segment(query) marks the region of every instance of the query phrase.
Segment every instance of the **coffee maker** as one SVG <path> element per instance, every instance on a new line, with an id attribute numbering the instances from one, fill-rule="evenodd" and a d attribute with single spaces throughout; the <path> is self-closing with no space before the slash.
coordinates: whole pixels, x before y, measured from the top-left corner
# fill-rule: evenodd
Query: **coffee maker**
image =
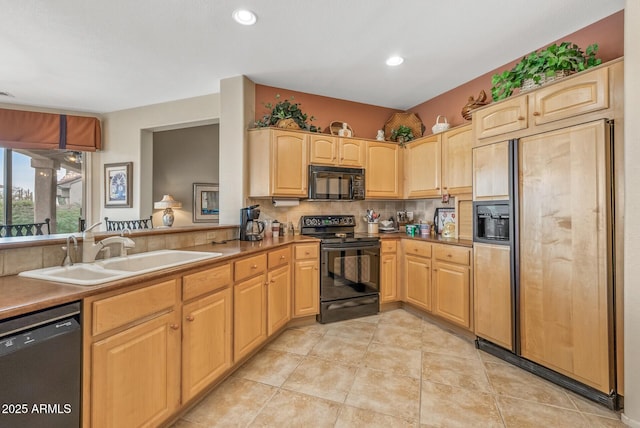
<path id="1" fill-rule="evenodd" d="M 262 239 L 265 226 L 264 222 L 258 220 L 260 214 L 259 205 L 254 205 L 240 209 L 240 241 L 258 241 Z"/>

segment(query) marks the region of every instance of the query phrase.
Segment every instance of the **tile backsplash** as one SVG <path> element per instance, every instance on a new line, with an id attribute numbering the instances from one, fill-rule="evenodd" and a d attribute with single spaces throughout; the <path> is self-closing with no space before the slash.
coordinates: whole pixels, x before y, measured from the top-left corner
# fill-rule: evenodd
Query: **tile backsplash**
<path id="1" fill-rule="evenodd" d="M 298 229 L 300 217 L 307 215 L 325 215 L 350 214 L 356 216 L 356 232 L 366 232 L 367 228 L 364 218 L 368 209 L 372 209 L 376 212 L 381 214 L 380 219 L 388 219 L 392 216 L 396 221 L 397 211 L 405 210 L 414 212 L 414 223 L 421 220 L 432 221 L 436 207 L 455 207 L 455 201 L 452 197 L 448 204 L 444 204 L 438 199 L 406 200 L 399 201 L 383 200 L 375 200 L 344 202 L 325 202 L 301 200 L 299 206 L 275 207 L 270 199 L 253 199 L 249 198 L 246 206 L 259 204 L 261 212 L 260 219 L 264 221 L 271 221 L 276 219 L 280 222 L 292 222 Z"/>

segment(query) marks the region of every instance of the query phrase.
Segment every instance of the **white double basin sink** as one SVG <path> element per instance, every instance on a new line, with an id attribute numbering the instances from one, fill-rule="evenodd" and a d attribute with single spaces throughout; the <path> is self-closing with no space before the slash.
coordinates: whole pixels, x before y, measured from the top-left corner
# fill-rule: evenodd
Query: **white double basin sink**
<path id="1" fill-rule="evenodd" d="M 218 257 L 223 254 L 216 252 L 207 252 L 172 250 L 160 250 L 97 261 L 91 263 L 77 263 L 72 265 L 39 269 L 21 272 L 19 276 L 50 281 L 87 286 L 97 285 L 103 283 L 135 276 L 171 267 Z"/>

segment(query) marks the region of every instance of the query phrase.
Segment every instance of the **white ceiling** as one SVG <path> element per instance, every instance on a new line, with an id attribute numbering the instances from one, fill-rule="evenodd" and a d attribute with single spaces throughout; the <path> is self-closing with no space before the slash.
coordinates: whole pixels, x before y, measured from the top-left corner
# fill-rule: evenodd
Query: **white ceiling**
<path id="1" fill-rule="evenodd" d="M 101 113 L 219 92 L 220 79 L 244 74 L 257 83 L 337 98 L 400 109 L 412 107 L 624 8 L 624 0 L 443 0 L 315 0 L 0 0 L 1 22 L 0 29 L 0 89 L 15 97 L 0 97 L 0 102 Z M 258 14 L 258 23 L 251 27 L 240 26 L 231 20 L 231 12 L 238 7 L 247 7 Z M 383 63 L 392 54 L 402 55 L 406 60 L 400 67 L 390 68 Z"/>

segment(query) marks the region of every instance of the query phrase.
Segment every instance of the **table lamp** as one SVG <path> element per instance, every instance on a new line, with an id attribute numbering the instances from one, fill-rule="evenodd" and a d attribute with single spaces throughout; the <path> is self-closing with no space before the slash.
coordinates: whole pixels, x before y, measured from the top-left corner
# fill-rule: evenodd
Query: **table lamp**
<path id="1" fill-rule="evenodd" d="M 182 204 L 174 199 L 171 195 L 164 194 L 162 200 L 154 203 L 154 209 L 165 209 L 162 217 L 163 225 L 166 227 L 171 227 L 174 221 L 174 214 L 172 208 L 181 208 Z"/>

